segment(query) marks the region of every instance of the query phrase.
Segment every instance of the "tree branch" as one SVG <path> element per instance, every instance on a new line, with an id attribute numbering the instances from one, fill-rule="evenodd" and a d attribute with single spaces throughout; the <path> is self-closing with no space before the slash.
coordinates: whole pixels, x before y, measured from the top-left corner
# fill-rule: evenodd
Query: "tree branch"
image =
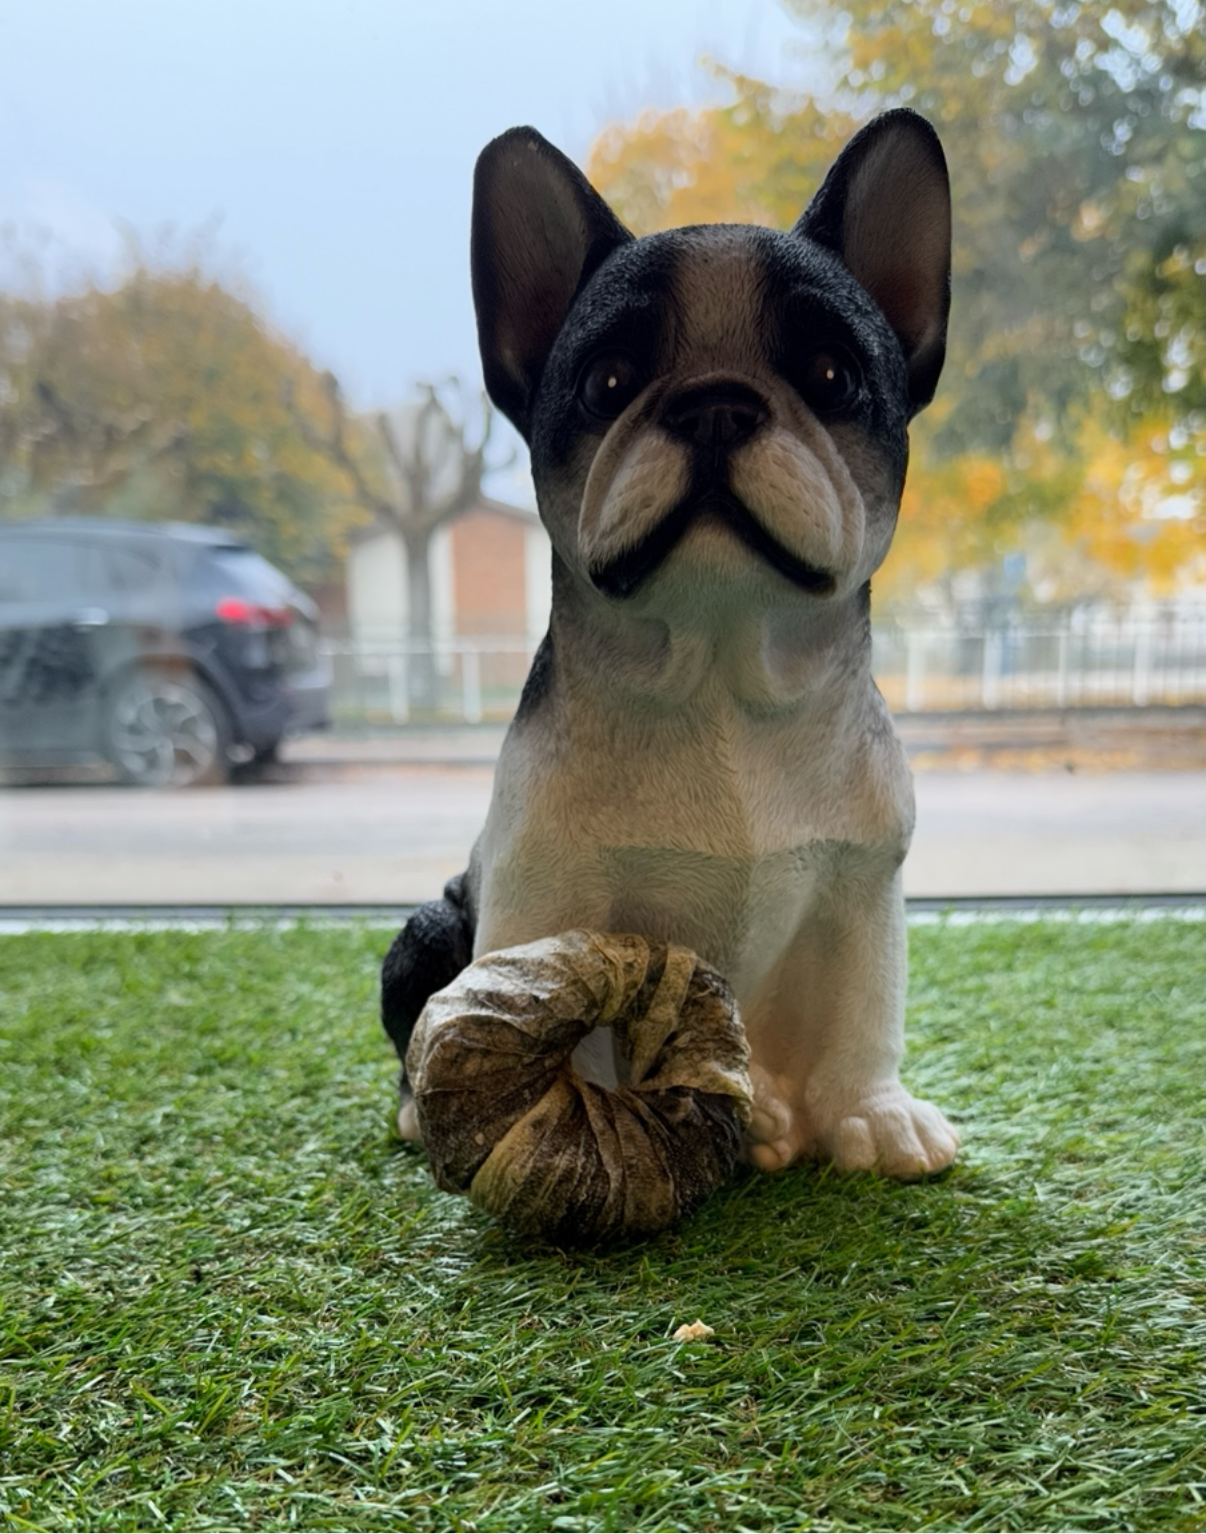
<path id="1" fill-rule="evenodd" d="M 396 506 L 375 492 L 364 474 L 360 464 L 348 448 L 345 435 L 346 418 L 340 389 L 334 375 L 329 372 L 323 376 L 323 384 L 330 405 L 333 423 L 331 431 L 325 435 L 316 430 L 297 405 L 293 380 L 286 380 L 282 387 L 283 401 L 300 433 L 309 446 L 323 453 L 347 475 L 358 503 L 385 521 L 396 526 L 400 523 Z"/>

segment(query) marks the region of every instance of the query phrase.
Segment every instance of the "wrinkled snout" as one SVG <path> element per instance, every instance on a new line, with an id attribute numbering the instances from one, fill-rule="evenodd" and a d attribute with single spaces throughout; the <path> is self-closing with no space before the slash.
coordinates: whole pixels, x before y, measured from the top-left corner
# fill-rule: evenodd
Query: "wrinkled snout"
<path id="1" fill-rule="evenodd" d="M 663 402 L 658 415 L 658 422 L 669 435 L 688 446 L 719 451 L 733 450 L 750 439 L 770 417 L 769 404 L 752 388 L 737 380 L 712 382 L 671 393 Z"/>

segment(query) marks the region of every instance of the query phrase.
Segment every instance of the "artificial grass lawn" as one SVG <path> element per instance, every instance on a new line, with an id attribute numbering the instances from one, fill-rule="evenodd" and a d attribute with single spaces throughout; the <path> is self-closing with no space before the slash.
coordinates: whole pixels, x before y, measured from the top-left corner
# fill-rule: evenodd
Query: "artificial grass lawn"
<path id="1" fill-rule="evenodd" d="M 1170 918 L 1148 922 L 920 926 L 912 934 L 910 1085 L 938 1099 L 965 1128 L 965 1148 L 953 1174 L 913 1187 L 810 1171 L 739 1178 L 676 1233 L 608 1253 L 567 1254 L 521 1242 L 431 1184 L 422 1155 L 392 1140 L 393 1059 L 375 1024 L 376 966 L 389 934 L 358 929 L 20 936 L 0 939 L 0 1300 L 0 1523 L 5 1527 L 275 1527 L 548 1529 L 1206 1528 L 1206 1173 L 1202 1116 L 1206 1061 L 1206 931 Z M 716 1330 L 711 1341 L 675 1344 L 670 1332 L 699 1315 Z"/>

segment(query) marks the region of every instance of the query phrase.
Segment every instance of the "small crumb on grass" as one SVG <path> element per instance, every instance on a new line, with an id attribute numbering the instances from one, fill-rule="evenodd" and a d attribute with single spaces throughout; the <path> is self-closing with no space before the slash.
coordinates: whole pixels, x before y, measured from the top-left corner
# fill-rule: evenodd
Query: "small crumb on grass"
<path id="1" fill-rule="evenodd" d="M 691 1323 L 680 1325 L 673 1334 L 672 1341 L 679 1342 L 702 1340 L 714 1336 L 714 1329 L 706 1324 L 700 1318 Z"/>

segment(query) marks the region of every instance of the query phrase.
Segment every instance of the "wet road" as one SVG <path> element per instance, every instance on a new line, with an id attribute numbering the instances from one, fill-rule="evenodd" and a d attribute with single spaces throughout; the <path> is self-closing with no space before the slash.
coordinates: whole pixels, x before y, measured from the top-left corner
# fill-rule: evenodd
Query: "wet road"
<path id="1" fill-rule="evenodd" d="M 301 775 L 294 781 L 179 793 L 130 791 L 107 787 L 6 788 L 0 791 L 0 905 L 323 903 L 405 904 L 430 898 L 461 867 L 486 813 L 492 774 L 488 766 L 393 765 L 331 775 Z M 917 775 L 918 829 L 904 872 L 908 894 L 929 897 L 1206 892 L 1206 773 L 1018 774 L 985 771 L 974 773 L 929 772 Z"/>

